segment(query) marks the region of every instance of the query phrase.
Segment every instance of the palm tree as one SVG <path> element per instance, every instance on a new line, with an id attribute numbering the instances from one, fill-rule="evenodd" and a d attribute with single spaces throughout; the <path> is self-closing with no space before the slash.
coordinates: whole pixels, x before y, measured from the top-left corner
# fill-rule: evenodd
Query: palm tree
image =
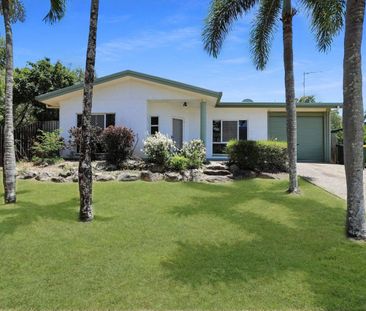
<path id="1" fill-rule="evenodd" d="M 91 136 L 91 116 L 92 106 L 93 88 L 95 73 L 96 45 L 97 29 L 99 5 L 99 0 L 92 0 L 91 3 L 90 24 L 89 33 L 86 62 L 84 86 L 82 122 L 82 127 L 80 149 L 79 172 L 80 213 L 78 218 L 82 221 L 93 221 L 92 196 L 92 177 L 91 154 L 91 146 L 90 142 Z"/>
<path id="2" fill-rule="evenodd" d="M 296 193 L 299 191 L 297 174 L 297 134 L 295 93 L 293 59 L 293 39 L 292 20 L 296 13 L 291 0 L 213 0 L 207 17 L 205 23 L 203 34 L 204 48 L 210 55 L 217 57 L 221 50 L 224 41 L 233 23 L 239 18 L 252 9 L 257 5 L 260 6 L 255 18 L 250 37 L 251 51 L 255 65 L 258 70 L 263 70 L 268 62 L 274 32 L 278 21 L 282 20 L 285 78 L 286 104 L 287 118 L 287 133 L 289 164 L 289 193 Z M 325 51 L 330 47 L 333 38 L 338 32 L 343 24 L 343 14 L 344 0 L 300 0 L 301 3 L 311 15 L 311 27 L 315 34 L 319 50 Z"/>
<path id="3" fill-rule="evenodd" d="M 4 154 L 3 173 L 4 193 L 5 191 L 4 199 L 5 203 L 12 203 L 16 202 L 16 162 L 14 141 L 13 108 L 13 44 L 12 23 L 19 21 L 23 22 L 25 17 L 23 3 L 19 0 L 1 0 L 1 8 L 3 16 L 6 36 L 5 41 L 6 50 L 5 73 L 5 92 L 4 107 L 5 111 L 4 116 L 5 121 L 4 128 Z M 52 23 L 62 18 L 64 14 L 65 4 L 65 0 L 50 0 L 51 6 L 50 10 L 44 20 Z"/>
<path id="4" fill-rule="evenodd" d="M 345 49 L 344 60 L 343 92 L 344 96 L 343 119 L 344 139 L 344 151 L 345 167 L 347 187 L 347 211 L 346 232 L 349 237 L 359 239 L 366 239 L 366 230 L 364 198 L 363 173 L 364 166 L 363 149 L 363 141 L 364 137 L 363 128 L 364 117 L 362 91 L 362 73 L 361 50 L 364 17 L 365 11 L 365 0 L 348 0 L 346 10 L 346 24 L 344 46 Z"/>

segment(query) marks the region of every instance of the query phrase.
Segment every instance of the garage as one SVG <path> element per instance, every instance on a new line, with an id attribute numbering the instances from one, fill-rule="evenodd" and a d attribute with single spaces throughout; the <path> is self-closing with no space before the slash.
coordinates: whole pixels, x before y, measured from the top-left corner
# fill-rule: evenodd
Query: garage
<path id="1" fill-rule="evenodd" d="M 325 113 L 298 113 L 297 122 L 298 152 L 298 161 L 311 162 L 324 162 L 325 160 L 326 141 L 325 128 Z M 268 118 L 268 138 L 272 140 L 286 141 L 286 115 L 283 113 L 269 113 Z"/>

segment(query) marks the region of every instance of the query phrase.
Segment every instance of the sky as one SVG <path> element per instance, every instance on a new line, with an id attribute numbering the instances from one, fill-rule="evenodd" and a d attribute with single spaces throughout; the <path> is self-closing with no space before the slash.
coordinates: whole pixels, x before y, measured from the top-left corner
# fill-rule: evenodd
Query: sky
<path id="1" fill-rule="evenodd" d="M 269 101 L 280 102 L 284 101 L 284 77 L 282 53 L 282 39 L 280 23 L 273 40 L 270 61 L 264 71 L 257 71 L 250 57 L 249 34 L 255 12 L 244 16 L 234 23 L 217 60 L 204 52 L 201 35 L 203 24 L 210 4 L 210 0 L 137 0 L 131 1 L 109 0 L 100 0 L 99 24 L 97 46 L 96 70 L 98 77 L 129 69 L 178 81 L 217 91 L 223 92 L 223 101 L 241 101 L 247 98 L 257 101 Z M 14 24 L 14 56 L 15 66 L 22 67 L 29 61 L 36 61 L 48 56 L 53 62 L 59 60 L 66 65 L 73 68 L 84 68 L 89 24 L 90 0 L 68 0 L 66 15 L 62 21 L 53 25 L 46 24 L 42 20 L 48 10 L 49 0 L 23 0 L 26 11 L 26 22 Z M 306 95 L 314 95 L 319 102 L 342 102 L 343 31 L 336 37 L 331 50 L 326 54 L 318 52 L 307 14 L 301 6 L 297 5 L 298 13 L 294 19 L 294 60 L 296 91 L 296 97 L 303 96 L 303 72 L 314 72 L 306 76 Z M 2 27 L 0 33 L 5 34 Z M 364 95 L 366 90 L 364 82 Z"/>

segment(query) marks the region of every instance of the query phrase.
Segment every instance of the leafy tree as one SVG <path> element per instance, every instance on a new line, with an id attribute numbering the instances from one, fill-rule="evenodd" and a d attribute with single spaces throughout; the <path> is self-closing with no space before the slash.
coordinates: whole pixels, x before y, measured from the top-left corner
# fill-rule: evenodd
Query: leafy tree
<path id="1" fill-rule="evenodd" d="M 22 68 L 16 68 L 14 72 L 14 98 L 13 102 L 14 106 L 14 120 L 15 128 L 38 120 L 49 120 L 58 119 L 58 110 L 54 109 L 48 109 L 42 104 L 38 103 L 35 99 L 36 96 L 72 85 L 77 82 L 81 82 L 81 70 L 68 68 L 58 61 L 53 65 L 48 57 L 36 62 L 28 62 L 26 67 Z"/>
<path id="2" fill-rule="evenodd" d="M 13 99 L 13 44 L 13 39 L 12 24 L 18 21 L 24 21 L 25 15 L 23 4 L 20 0 L 1 0 L 1 13 L 3 17 L 5 33 L 5 45 L 6 49 L 5 54 L 5 93 L 4 106 L 5 110 L 4 117 L 4 156 L 3 171 L 4 199 L 5 203 L 12 203 L 16 202 L 16 164 L 14 140 Z M 62 18 L 64 14 L 66 0 L 50 0 L 50 9 L 44 20 L 52 23 Z"/>
<path id="3" fill-rule="evenodd" d="M 297 104 L 298 103 L 308 104 L 312 104 L 316 103 L 315 96 L 311 95 L 312 96 L 303 96 L 298 99 L 295 100 Z"/>
<path id="4" fill-rule="evenodd" d="M 344 147 L 344 155 L 347 189 L 347 209 L 346 230 L 348 237 L 366 240 L 366 229 L 364 191 L 363 179 L 364 163 L 363 147 L 364 139 L 364 116 L 362 90 L 362 65 L 361 56 L 363 28 L 365 11 L 365 0 L 348 0 L 346 10 L 346 24 L 344 44 L 345 50 L 344 54 L 343 73 L 343 100 L 344 104 L 343 111 Z"/>
<path id="5" fill-rule="evenodd" d="M 332 110 L 330 113 L 331 130 L 335 130 L 343 128 L 342 127 L 342 117 L 340 115 L 338 110 Z"/>
<path id="6" fill-rule="evenodd" d="M 99 0 L 91 0 L 90 22 L 86 61 L 84 87 L 82 119 L 80 152 L 79 169 L 79 182 L 80 204 L 79 219 L 84 222 L 93 221 L 92 195 L 92 177 L 91 154 L 91 148 L 90 144 L 91 136 L 91 117 L 93 93 L 93 88 L 95 76 L 96 45 L 98 22 L 99 4 Z"/>
<path id="7" fill-rule="evenodd" d="M 203 32 L 204 48 L 211 55 L 217 57 L 222 48 L 224 41 L 234 22 L 252 9 L 257 5 L 259 6 L 252 28 L 250 38 L 251 49 L 254 62 L 257 69 L 262 70 L 265 68 L 269 58 L 273 36 L 274 32 L 279 21 L 282 21 L 285 79 L 287 121 L 287 133 L 289 164 L 289 192 L 293 193 L 298 192 L 297 167 L 296 168 L 297 157 L 296 116 L 295 93 L 293 61 L 293 28 L 292 23 L 297 11 L 293 8 L 291 0 L 212 0 L 211 6 L 205 24 Z M 344 0 L 301 0 L 299 1 L 311 15 L 311 28 L 315 33 L 319 50 L 324 51 L 330 47 L 334 35 L 338 33 L 343 24 L 343 12 Z"/>

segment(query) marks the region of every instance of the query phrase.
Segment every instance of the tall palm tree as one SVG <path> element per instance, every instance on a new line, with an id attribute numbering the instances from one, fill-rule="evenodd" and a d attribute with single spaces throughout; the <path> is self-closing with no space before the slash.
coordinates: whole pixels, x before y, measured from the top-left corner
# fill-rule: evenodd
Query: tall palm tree
<path id="1" fill-rule="evenodd" d="M 347 211 L 346 232 L 349 237 L 359 239 L 366 239 L 366 230 L 364 198 L 363 173 L 364 166 L 363 149 L 363 124 L 364 120 L 363 109 L 362 84 L 362 72 L 361 49 L 363 30 L 363 25 L 365 10 L 365 0 L 348 0 L 346 10 L 346 24 L 344 46 L 345 51 L 344 60 L 343 92 L 344 96 L 343 119 L 345 168 L 347 185 Z"/>
<path id="2" fill-rule="evenodd" d="M 93 88 L 95 73 L 96 47 L 97 29 L 99 6 L 99 0 L 92 0 L 91 3 L 90 24 L 89 33 L 86 62 L 84 87 L 82 121 L 82 129 L 80 149 L 79 172 L 79 182 L 80 206 L 79 219 L 82 221 L 93 221 L 92 196 L 92 177 L 91 154 L 91 146 L 90 142 L 91 136 L 91 114 L 92 108 Z"/>
<path id="3" fill-rule="evenodd" d="M 297 134 L 294 73 L 293 64 L 293 33 L 292 20 L 297 11 L 293 8 L 291 0 L 212 0 L 210 10 L 205 22 L 203 33 L 204 48 L 210 55 L 217 57 L 221 50 L 224 41 L 234 22 L 252 9 L 257 5 L 259 6 L 251 31 L 250 40 L 252 54 L 255 65 L 258 70 L 263 70 L 268 62 L 274 32 L 278 21 L 282 20 L 283 43 L 284 53 L 283 53 L 285 73 L 286 108 L 287 114 L 287 133 L 289 164 L 289 193 L 296 193 L 299 191 L 297 174 Z M 299 0 L 305 9 L 311 13 L 311 27 L 315 34 L 319 50 L 325 51 L 330 47 L 333 38 L 338 32 L 343 24 L 343 14 L 344 0 Z"/>
<path id="4" fill-rule="evenodd" d="M 5 121 L 4 130 L 4 154 L 3 173 L 4 193 L 5 191 L 4 199 L 5 203 L 12 203 L 16 202 L 16 164 L 14 140 L 13 109 L 13 42 L 12 23 L 19 21 L 23 22 L 25 17 L 23 3 L 19 0 L 1 0 L 1 10 L 3 15 L 5 30 L 6 40 L 5 83 L 5 95 L 4 104 L 5 112 L 4 117 Z M 52 23 L 62 18 L 65 10 L 65 0 L 50 0 L 51 8 L 44 20 Z"/>

